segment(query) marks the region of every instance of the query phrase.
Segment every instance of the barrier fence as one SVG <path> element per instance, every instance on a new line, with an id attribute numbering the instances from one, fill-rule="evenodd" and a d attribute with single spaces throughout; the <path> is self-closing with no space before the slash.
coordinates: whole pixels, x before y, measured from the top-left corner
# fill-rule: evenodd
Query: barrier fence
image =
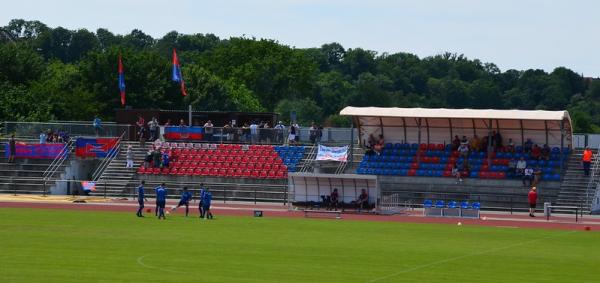
<path id="1" fill-rule="evenodd" d="M 129 129 L 133 127 L 132 125 L 122 124 L 117 124 L 103 121 L 101 129 L 97 133 L 91 122 L 87 123 L 66 121 L 48 122 L 18 122 L 4 121 L 2 127 L 4 136 L 8 136 L 13 133 L 18 137 L 33 137 L 34 139 L 39 136 L 42 132 L 46 133 L 49 129 L 56 133 L 62 131 L 68 133 L 70 137 L 79 136 L 88 136 L 111 137 L 120 136 L 124 131 L 125 133 L 124 139 L 129 140 Z"/>

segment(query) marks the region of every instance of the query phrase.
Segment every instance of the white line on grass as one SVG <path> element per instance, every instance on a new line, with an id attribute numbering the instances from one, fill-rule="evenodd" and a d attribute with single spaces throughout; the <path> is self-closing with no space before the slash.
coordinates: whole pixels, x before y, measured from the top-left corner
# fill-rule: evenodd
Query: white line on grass
<path id="1" fill-rule="evenodd" d="M 455 257 L 448 258 L 432 262 L 425 264 L 419 265 L 406 269 L 384 276 L 373 279 L 367 282 L 376 282 L 387 279 L 406 273 L 437 265 L 454 261 L 470 257 L 482 255 L 508 249 L 515 247 L 529 244 L 544 240 L 561 236 L 574 233 L 577 231 L 569 231 L 567 232 L 558 234 L 551 236 L 544 237 L 532 240 L 526 241 L 497 248 L 482 251 Z"/>
<path id="2" fill-rule="evenodd" d="M 147 264 L 143 262 L 143 259 L 148 255 L 144 255 L 137 258 L 137 263 L 142 266 L 146 268 L 155 269 L 162 271 L 164 271 L 174 273 L 186 273 L 184 272 L 173 270 L 162 268 L 150 265 Z"/>

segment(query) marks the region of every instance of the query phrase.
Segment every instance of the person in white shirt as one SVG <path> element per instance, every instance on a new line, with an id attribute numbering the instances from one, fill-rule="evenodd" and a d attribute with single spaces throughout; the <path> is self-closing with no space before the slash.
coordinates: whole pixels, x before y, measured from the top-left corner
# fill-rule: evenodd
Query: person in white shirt
<path id="1" fill-rule="evenodd" d="M 277 125 L 274 127 L 275 131 L 275 137 L 276 141 L 275 142 L 279 144 L 283 143 L 283 139 L 284 135 L 285 126 L 282 121 L 279 121 Z"/>
<path id="2" fill-rule="evenodd" d="M 250 128 L 250 132 L 252 144 L 256 144 L 258 141 L 259 137 L 259 133 L 258 129 L 259 127 L 256 121 L 253 121 L 249 128 Z"/>
<path id="3" fill-rule="evenodd" d="M 209 142 L 212 141 L 213 133 L 213 125 L 211 120 L 208 120 L 204 125 L 204 136 L 205 140 Z"/>
<path id="4" fill-rule="evenodd" d="M 530 167 L 527 167 L 524 171 L 524 175 L 522 179 L 523 185 L 527 187 L 531 186 L 533 181 L 533 174 L 534 170 Z"/>
<path id="5" fill-rule="evenodd" d="M 522 156 L 518 162 L 517 161 L 516 168 L 516 174 L 519 175 L 523 175 L 524 173 L 525 168 L 527 167 L 527 163 L 523 157 Z"/>

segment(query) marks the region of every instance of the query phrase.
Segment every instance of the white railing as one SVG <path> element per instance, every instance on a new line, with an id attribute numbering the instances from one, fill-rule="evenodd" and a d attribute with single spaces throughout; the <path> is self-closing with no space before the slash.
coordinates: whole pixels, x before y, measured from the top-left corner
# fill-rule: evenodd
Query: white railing
<path id="1" fill-rule="evenodd" d="M 590 167 L 590 177 L 588 184 L 586 188 L 586 199 L 585 204 L 586 208 L 590 208 L 590 212 L 591 211 L 593 196 L 597 195 L 598 185 L 600 178 L 600 146 L 598 146 L 595 158 L 593 162 Z"/>
<path id="2" fill-rule="evenodd" d="M 42 177 L 46 182 L 46 180 L 50 180 L 58 170 L 60 167 L 68 158 L 69 152 L 70 154 L 75 138 L 71 138 L 63 147 L 59 153 L 53 160 L 49 166 L 44 172 L 42 176 Z"/>
<path id="3" fill-rule="evenodd" d="M 118 156 L 121 142 L 125 133 L 125 132 L 122 133 L 113 147 L 109 149 L 107 154 L 94 171 L 92 175 L 92 181 L 97 181 L 102 175 L 104 171 L 109 165 L 116 156 Z"/>

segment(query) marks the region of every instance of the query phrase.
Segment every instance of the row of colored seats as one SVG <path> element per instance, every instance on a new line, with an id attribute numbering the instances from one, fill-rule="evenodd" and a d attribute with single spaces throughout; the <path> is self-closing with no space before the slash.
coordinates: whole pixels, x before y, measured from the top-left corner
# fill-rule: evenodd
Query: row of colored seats
<path id="1" fill-rule="evenodd" d="M 446 204 L 444 200 L 438 200 L 434 203 L 432 200 L 426 199 L 423 203 L 423 207 L 426 208 L 454 208 L 469 209 L 480 210 L 482 205 L 478 202 L 469 203 L 468 201 L 462 201 L 460 204 L 456 201 L 450 201 Z"/>
<path id="2" fill-rule="evenodd" d="M 230 169 L 228 168 L 237 169 L 258 169 L 275 170 L 277 171 L 281 169 L 283 170 L 287 170 L 287 166 L 283 164 L 257 163 L 249 162 L 251 163 L 243 163 L 231 162 L 233 163 L 225 162 L 219 162 L 211 163 L 213 162 L 205 163 L 189 163 L 186 162 L 182 163 L 171 163 L 170 166 L 172 168 L 207 168 L 209 169 L 214 168 L 221 169 L 219 168 Z"/>
<path id="3" fill-rule="evenodd" d="M 171 160 L 175 160 L 183 162 L 191 162 L 195 163 L 206 162 L 213 162 L 211 163 L 220 162 L 227 162 L 250 163 L 280 163 L 281 159 L 277 156 L 218 156 L 214 155 L 210 156 L 206 155 L 204 156 L 173 156 Z"/>
<path id="4" fill-rule="evenodd" d="M 231 168 L 227 169 L 221 168 L 222 169 L 212 168 L 213 169 L 205 168 L 154 168 L 147 168 L 141 167 L 137 170 L 139 174 L 147 174 L 158 175 L 162 174 L 166 175 L 191 176 L 204 176 L 227 177 L 265 178 L 270 179 L 283 179 L 287 178 L 287 170 L 282 170 L 277 171 L 273 170 L 261 170 L 239 169 L 235 169 Z"/>
<path id="5" fill-rule="evenodd" d="M 274 146 L 274 150 L 279 156 L 283 161 L 283 162 L 287 167 L 290 172 L 295 172 L 297 166 L 301 161 L 304 155 L 305 147 L 303 146 Z"/>
<path id="6" fill-rule="evenodd" d="M 186 149 L 182 150 L 167 150 L 166 153 L 175 156 L 179 156 L 191 158 L 193 157 L 214 156 L 223 156 L 227 157 L 230 156 L 234 157 L 239 156 L 275 156 L 278 154 L 272 150 L 267 149 L 255 150 L 225 150 L 217 149 L 219 150 L 205 149 Z"/>

